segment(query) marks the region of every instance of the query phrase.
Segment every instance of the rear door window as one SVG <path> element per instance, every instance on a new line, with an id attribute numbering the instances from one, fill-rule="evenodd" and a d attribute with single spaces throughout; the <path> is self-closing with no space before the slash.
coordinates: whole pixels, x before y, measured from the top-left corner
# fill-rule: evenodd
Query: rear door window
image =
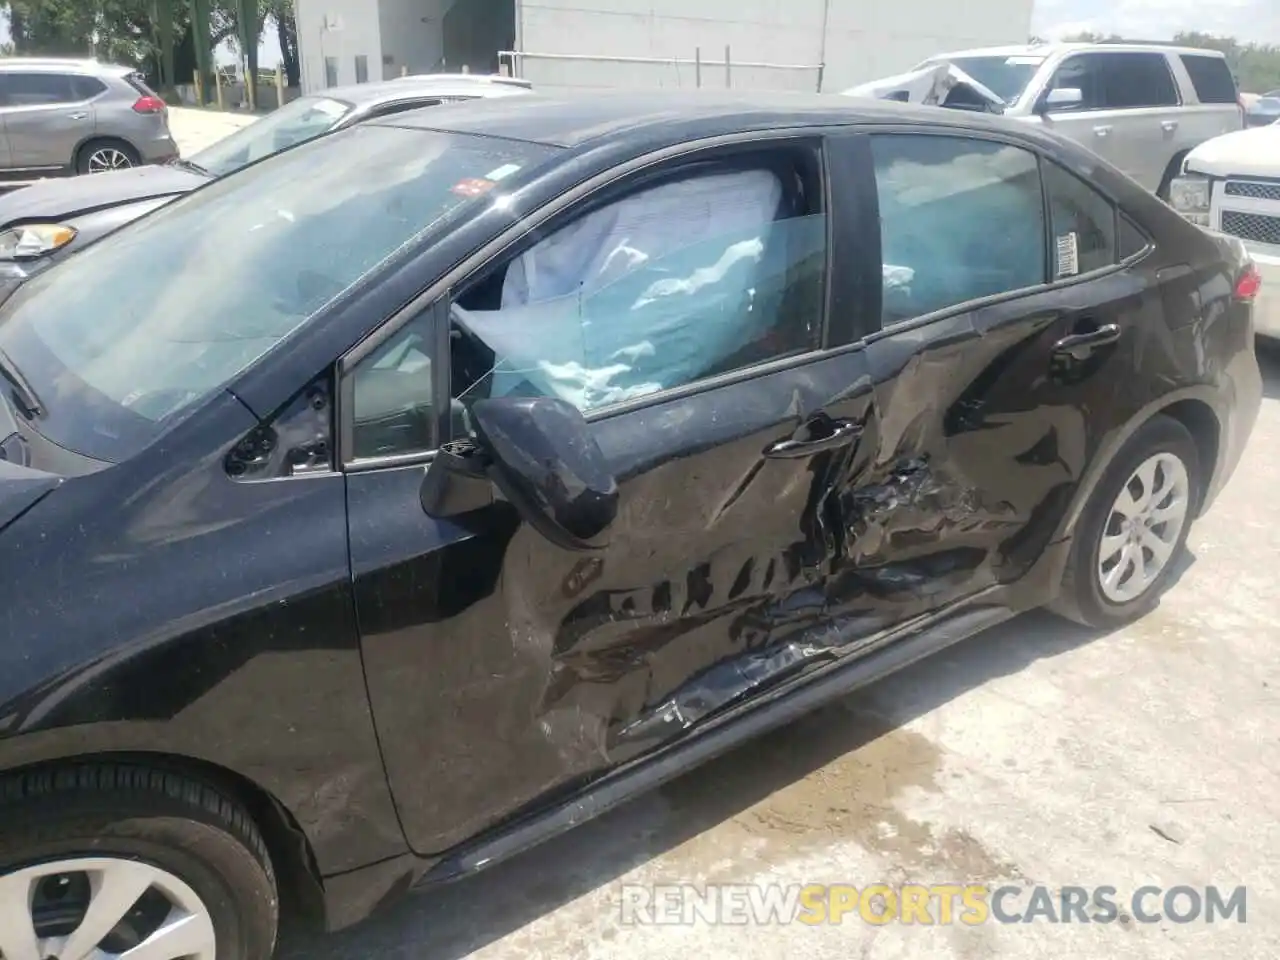
<path id="1" fill-rule="evenodd" d="M 29 73 L 11 72 L 0 74 L 0 101 L 9 106 L 29 106 L 76 102 L 83 97 L 77 96 L 73 77 L 67 74 L 53 73 Z"/>
<path id="2" fill-rule="evenodd" d="M 1159 53 L 1112 53 L 1101 55 L 1103 74 L 1105 106 L 1109 109 L 1128 109 L 1177 106 L 1181 101 L 1166 57 Z"/>
<path id="3" fill-rule="evenodd" d="M 1197 97 L 1201 103 L 1230 104 L 1237 104 L 1238 94 L 1235 81 L 1224 58 L 1201 55 L 1183 54 L 1181 59 L 1191 78 Z"/>
<path id="4" fill-rule="evenodd" d="M 892 134 L 873 136 L 872 143 L 881 226 L 884 326 L 980 299 L 1039 286 L 1046 281 L 1044 208 L 1037 157 L 1029 151 L 1002 143 L 945 136 Z"/>

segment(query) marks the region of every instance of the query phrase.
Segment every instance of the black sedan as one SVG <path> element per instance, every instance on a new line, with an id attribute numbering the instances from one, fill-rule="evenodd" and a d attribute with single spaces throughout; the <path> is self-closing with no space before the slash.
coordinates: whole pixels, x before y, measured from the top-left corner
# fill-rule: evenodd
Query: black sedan
<path id="1" fill-rule="evenodd" d="M 579 99 L 523 98 L 435 108 L 359 125 L 273 156 L 160 208 L 29 281 L 0 310 L 0 625 L 0 951 L 6 959 L 265 959 L 273 950 L 281 901 L 342 927 L 409 885 L 445 881 L 501 860 L 766 730 L 1021 611 L 1043 605 L 1102 629 L 1152 610 L 1174 571 L 1189 530 L 1234 471 L 1261 403 L 1251 312 L 1258 276 L 1239 246 L 1201 230 L 1084 149 L 1028 127 L 974 114 L 817 96 L 762 99 L 617 94 Z"/>

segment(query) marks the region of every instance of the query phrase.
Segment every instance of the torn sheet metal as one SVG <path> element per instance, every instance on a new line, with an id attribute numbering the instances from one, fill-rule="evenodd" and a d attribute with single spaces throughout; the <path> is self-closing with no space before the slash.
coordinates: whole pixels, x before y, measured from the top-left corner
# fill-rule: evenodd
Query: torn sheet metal
<path id="1" fill-rule="evenodd" d="M 900 101 L 915 104 L 968 109 L 985 108 L 986 112 L 1002 113 L 1007 105 L 999 96 L 958 67 L 948 62 L 942 62 L 909 72 L 869 82 L 843 91 L 841 95 Z"/>

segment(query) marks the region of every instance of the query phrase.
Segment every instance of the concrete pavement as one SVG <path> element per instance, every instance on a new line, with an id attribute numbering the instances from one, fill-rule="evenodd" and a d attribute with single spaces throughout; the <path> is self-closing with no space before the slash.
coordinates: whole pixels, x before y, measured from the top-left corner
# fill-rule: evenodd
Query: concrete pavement
<path id="1" fill-rule="evenodd" d="M 188 158 L 193 154 L 258 119 L 253 115 L 183 107 L 170 107 L 169 121 L 170 129 L 179 147 L 181 155 Z"/>

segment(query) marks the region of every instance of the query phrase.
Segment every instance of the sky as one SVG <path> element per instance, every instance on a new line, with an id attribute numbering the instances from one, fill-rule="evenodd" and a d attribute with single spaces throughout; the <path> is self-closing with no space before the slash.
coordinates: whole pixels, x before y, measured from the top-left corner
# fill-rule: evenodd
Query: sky
<path id="1" fill-rule="evenodd" d="M 1083 31 L 1116 34 L 1137 39 L 1164 40 L 1179 32 L 1192 30 L 1206 33 L 1233 36 L 1242 41 L 1280 44 L 1280 0 L 1037 0 L 1033 20 L 1033 34 L 1051 39 Z"/>
<path id="2" fill-rule="evenodd" d="M 1083 31 L 1120 35 L 1137 39 L 1166 40 L 1179 32 L 1191 30 L 1235 37 L 1243 42 L 1252 41 L 1280 45 L 1280 0 L 1036 0 L 1031 30 L 1034 35 L 1052 39 Z M 280 54 L 274 33 L 269 27 L 259 52 L 260 65 L 270 68 L 278 62 Z M 236 58 L 231 46 L 225 46 L 216 53 L 219 62 L 232 63 Z M 8 41 L 8 19 L 0 15 L 0 41 Z M 968 0 L 979 4 L 983 0 Z"/>

